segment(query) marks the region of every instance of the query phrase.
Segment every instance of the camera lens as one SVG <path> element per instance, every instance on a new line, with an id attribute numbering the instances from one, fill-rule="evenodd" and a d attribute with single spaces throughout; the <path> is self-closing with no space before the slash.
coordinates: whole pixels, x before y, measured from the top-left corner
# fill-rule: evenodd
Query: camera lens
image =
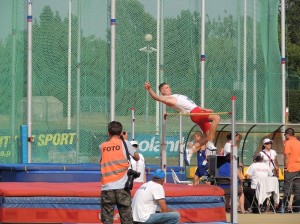
<path id="1" fill-rule="evenodd" d="M 133 186 L 134 179 L 139 177 L 140 176 L 140 172 L 135 171 L 131 169 L 129 169 L 127 175 L 128 175 L 128 179 L 126 183 L 125 184 L 125 189 L 127 189 L 132 190 Z"/>

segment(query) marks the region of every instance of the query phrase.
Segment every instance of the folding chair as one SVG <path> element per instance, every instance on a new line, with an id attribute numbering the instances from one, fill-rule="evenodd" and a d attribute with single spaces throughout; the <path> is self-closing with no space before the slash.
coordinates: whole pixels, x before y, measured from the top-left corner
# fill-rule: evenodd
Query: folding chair
<path id="1" fill-rule="evenodd" d="M 179 179 L 174 170 L 172 169 L 171 169 L 173 180 L 175 184 L 187 184 L 192 185 L 192 182 L 190 181 L 183 181 L 179 180 Z"/>
<path id="2" fill-rule="evenodd" d="M 221 185 L 230 185 L 230 182 L 231 178 L 229 177 L 215 177 L 214 180 L 214 185 L 218 185 L 216 186 Z"/>
<path id="3" fill-rule="evenodd" d="M 215 177 L 214 180 L 214 185 L 216 185 L 222 188 L 223 189 L 225 193 L 224 194 L 225 198 L 226 196 L 230 196 L 230 186 L 231 178 L 229 177 Z M 228 185 L 229 186 L 228 188 L 223 186 L 226 185 L 224 186 Z"/>
<path id="4" fill-rule="evenodd" d="M 220 177 L 215 177 L 214 180 L 214 185 L 221 187 L 224 191 L 224 197 L 225 207 L 226 211 L 229 211 L 230 207 L 230 187 L 231 178 L 229 177 L 222 177 L 218 176 Z M 224 185 L 226 186 L 226 185 L 230 186 L 227 188 L 225 188 Z"/>
<path id="5" fill-rule="evenodd" d="M 300 212 L 300 176 L 296 176 L 298 177 L 294 177 L 291 182 L 290 185 L 287 196 L 287 199 L 285 203 L 285 208 L 291 209 L 290 210 L 293 214 L 294 212 L 294 208 L 298 208 L 298 212 Z M 295 200 L 297 197 L 297 204 L 295 205 L 293 205 L 296 200 Z M 292 200 L 288 200 L 292 197 L 290 196 L 293 196 Z M 295 191 L 298 190 L 297 192 Z"/>
<path id="6" fill-rule="evenodd" d="M 253 213 L 254 212 L 254 208 L 258 208 L 257 209 L 260 215 L 261 213 L 261 208 L 258 204 L 257 200 L 256 199 L 256 194 L 254 193 L 250 207 L 248 210 L 249 212 Z"/>
<path id="7" fill-rule="evenodd" d="M 278 178 L 276 177 L 268 177 L 264 178 L 261 178 L 258 182 L 252 202 L 250 207 L 253 211 L 254 206 L 252 205 L 255 205 L 261 215 L 262 210 L 261 209 L 263 204 L 266 199 L 269 207 L 273 208 L 272 209 L 275 214 L 276 212 L 275 208 L 271 202 L 270 198 L 272 195 L 275 203 L 275 204 L 279 204 L 279 185 Z"/>

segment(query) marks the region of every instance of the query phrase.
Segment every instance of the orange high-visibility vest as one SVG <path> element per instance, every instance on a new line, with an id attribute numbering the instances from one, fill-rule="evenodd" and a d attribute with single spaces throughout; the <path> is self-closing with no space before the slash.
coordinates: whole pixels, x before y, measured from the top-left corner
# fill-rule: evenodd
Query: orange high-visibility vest
<path id="1" fill-rule="evenodd" d="M 102 143 L 101 148 L 102 155 L 101 162 L 100 161 L 101 166 L 102 184 L 106 184 L 120 180 L 124 175 L 127 175 L 127 172 L 129 167 L 129 163 L 125 151 L 125 155 L 124 156 L 123 147 L 123 143 L 121 139 L 111 139 L 110 141 Z"/>

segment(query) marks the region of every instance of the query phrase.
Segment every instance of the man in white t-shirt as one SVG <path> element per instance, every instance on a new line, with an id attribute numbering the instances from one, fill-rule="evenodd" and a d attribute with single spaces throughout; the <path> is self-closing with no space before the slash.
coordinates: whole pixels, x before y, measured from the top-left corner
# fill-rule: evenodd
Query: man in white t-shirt
<path id="1" fill-rule="evenodd" d="M 268 177 L 269 176 L 273 176 L 273 174 L 271 168 L 266 164 L 262 162 L 262 158 L 260 154 L 256 154 L 254 157 L 254 163 L 251 164 L 248 169 L 246 173 L 246 177 L 247 179 L 251 179 L 251 189 L 256 189 L 257 184 L 260 178 Z"/>
<path id="2" fill-rule="evenodd" d="M 165 192 L 162 185 L 163 185 L 165 177 L 165 173 L 162 169 L 157 169 L 153 175 L 153 179 L 148 182 L 143 184 L 135 193 L 132 203 L 133 218 L 134 222 L 143 223 L 160 223 L 175 224 L 179 223 L 180 214 L 167 206 L 165 199 Z M 157 212 L 158 207 L 161 209 Z"/>
<path id="3" fill-rule="evenodd" d="M 138 161 L 134 160 L 130 155 L 130 158 L 131 168 L 137 172 L 141 173 L 139 177 L 134 179 L 134 183 L 135 182 L 145 183 L 146 181 L 145 168 L 145 160 L 142 154 L 141 153 L 137 153 L 139 154 L 139 159 Z M 134 149 L 136 149 L 136 152 L 138 152 L 138 142 L 136 141 L 132 141 L 130 142 Z"/>
<path id="4" fill-rule="evenodd" d="M 273 173 L 270 167 L 266 164 L 261 161 L 263 160 L 262 158 L 260 154 L 261 153 L 258 153 L 254 155 L 253 160 L 254 163 L 251 164 L 248 169 L 246 173 L 246 179 L 251 179 L 251 189 L 244 188 L 244 192 L 245 196 L 250 203 L 251 203 L 252 199 L 255 194 L 256 188 L 259 181 L 259 179 L 264 178 L 269 176 L 273 176 Z"/>

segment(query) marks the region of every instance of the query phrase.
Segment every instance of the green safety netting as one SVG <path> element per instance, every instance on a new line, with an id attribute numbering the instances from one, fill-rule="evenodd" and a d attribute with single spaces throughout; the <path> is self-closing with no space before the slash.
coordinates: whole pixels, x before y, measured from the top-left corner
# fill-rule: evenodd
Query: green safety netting
<path id="1" fill-rule="evenodd" d="M 32 0 L 32 76 L 33 80 L 32 87 L 32 131 L 35 140 L 32 144 L 32 162 L 98 162 L 99 155 L 98 144 L 107 139 L 106 127 L 110 119 L 110 61 L 110 22 L 111 2 L 107 0 Z M 201 97 L 201 0 L 116 0 L 116 95 L 115 99 L 116 117 L 132 137 L 132 107 L 135 113 L 135 137 L 140 143 L 140 149 L 149 164 L 158 162 L 160 145 L 156 125 L 161 125 L 161 117 L 156 112 L 156 103 L 148 97 L 143 85 L 148 78 L 154 88 L 157 79 L 169 82 L 174 92 L 187 95 L 200 105 Z M 237 121 L 245 123 L 278 123 L 282 122 L 281 85 L 281 65 L 278 35 L 279 0 L 206 0 L 205 56 L 204 105 L 216 111 L 231 111 L 230 99 L 234 94 L 237 98 Z M 2 0 L 0 12 L 1 21 L 0 26 L 0 54 L 2 62 L 0 66 L 0 162 L 21 163 L 20 126 L 27 122 L 27 8 L 28 0 Z M 167 118 L 168 164 L 178 164 L 179 132 L 179 120 L 176 116 Z M 150 53 L 139 50 L 144 47 L 161 48 L 160 65 L 156 66 L 157 60 L 155 51 Z M 183 117 L 183 136 L 187 136 L 194 124 L 187 117 Z M 153 40 L 149 42 L 144 41 L 145 34 L 152 34 Z M 159 2 L 160 26 L 157 30 L 158 2 Z M 222 115 L 222 122 L 230 122 L 230 116 Z M 157 31 L 161 38 L 161 45 L 157 47 Z"/>

